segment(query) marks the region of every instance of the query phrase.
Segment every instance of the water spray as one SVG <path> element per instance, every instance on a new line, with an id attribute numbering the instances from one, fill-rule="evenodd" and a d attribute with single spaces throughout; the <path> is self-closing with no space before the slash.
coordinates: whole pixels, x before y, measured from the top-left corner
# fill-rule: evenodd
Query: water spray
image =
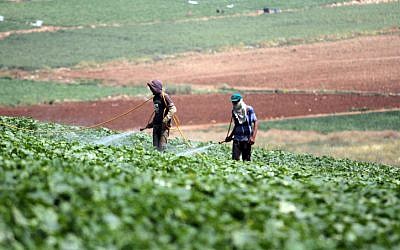
<path id="1" fill-rule="evenodd" d="M 94 142 L 95 144 L 106 145 L 111 145 L 116 143 L 133 134 L 139 132 L 137 131 L 126 131 L 128 132 L 124 132 L 124 133 L 107 136 L 101 139 Z"/>
<path id="2" fill-rule="evenodd" d="M 216 146 L 216 144 L 209 144 L 211 145 L 207 145 L 199 148 L 190 149 L 177 154 L 177 156 L 188 156 L 199 153 L 203 152 L 210 148 L 214 146 Z"/>

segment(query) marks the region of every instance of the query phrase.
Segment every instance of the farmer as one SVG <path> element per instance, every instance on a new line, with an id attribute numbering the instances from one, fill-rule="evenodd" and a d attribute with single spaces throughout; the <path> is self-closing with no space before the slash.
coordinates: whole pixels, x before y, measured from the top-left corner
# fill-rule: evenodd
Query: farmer
<path id="1" fill-rule="evenodd" d="M 242 97 L 239 93 L 236 93 L 231 96 L 232 107 L 232 119 L 234 122 L 234 127 L 230 135 L 226 137 L 225 142 L 233 141 L 232 154 L 232 159 L 236 160 L 240 160 L 240 156 L 242 155 L 242 161 L 251 161 L 251 147 L 255 142 L 258 127 L 257 120 L 253 107 L 249 106 L 245 104 Z"/>
<path id="2" fill-rule="evenodd" d="M 153 128 L 153 146 L 155 147 L 160 151 L 164 151 L 166 147 L 169 134 L 169 130 L 171 126 L 171 120 L 173 116 L 176 111 L 176 108 L 169 95 L 165 93 L 162 89 L 162 82 L 159 80 L 153 80 L 147 84 L 153 94 L 154 116 L 153 120 L 144 128 L 140 129 L 141 131 L 147 128 Z"/>

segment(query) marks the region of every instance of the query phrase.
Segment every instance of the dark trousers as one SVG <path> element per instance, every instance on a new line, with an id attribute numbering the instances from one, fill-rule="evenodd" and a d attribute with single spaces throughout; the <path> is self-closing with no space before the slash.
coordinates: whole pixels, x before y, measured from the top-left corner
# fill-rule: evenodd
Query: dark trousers
<path id="1" fill-rule="evenodd" d="M 244 161 L 250 161 L 251 159 L 251 144 L 247 141 L 238 141 L 234 140 L 233 142 L 232 151 L 232 159 L 235 160 L 240 160 L 240 156 L 242 155 L 243 162 Z"/>
<path id="2" fill-rule="evenodd" d="M 162 125 L 154 125 L 153 128 L 153 146 L 157 148 L 157 150 L 162 151 L 163 151 L 166 149 L 167 141 L 169 134 L 169 129 L 164 129 L 163 130 Z"/>

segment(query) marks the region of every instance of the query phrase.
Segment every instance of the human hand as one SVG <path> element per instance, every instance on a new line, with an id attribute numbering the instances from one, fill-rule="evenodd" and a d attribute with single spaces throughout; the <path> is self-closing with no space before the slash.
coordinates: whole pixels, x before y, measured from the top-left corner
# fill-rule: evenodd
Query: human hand
<path id="1" fill-rule="evenodd" d="M 229 142 L 233 140 L 233 136 L 228 136 L 225 138 L 225 142 Z"/>
<path id="2" fill-rule="evenodd" d="M 250 145 L 253 145 L 255 142 L 255 138 L 254 137 L 250 137 L 249 142 Z"/>
<path id="3" fill-rule="evenodd" d="M 162 129 L 165 130 L 170 129 L 170 127 L 167 122 L 163 122 L 162 125 Z"/>

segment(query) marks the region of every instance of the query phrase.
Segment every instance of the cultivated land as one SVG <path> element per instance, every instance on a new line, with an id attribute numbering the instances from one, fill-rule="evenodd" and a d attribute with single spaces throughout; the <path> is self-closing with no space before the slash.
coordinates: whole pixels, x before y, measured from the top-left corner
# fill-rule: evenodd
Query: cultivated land
<path id="1" fill-rule="evenodd" d="M 262 15 L 242 6 L 222 15 L 211 14 L 210 9 L 203 9 L 192 16 L 182 15 L 186 11 L 175 5 L 177 16 L 164 16 L 165 20 L 150 20 L 146 14 L 144 19 L 128 20 L 127 16 L 119 15 L 120 21 L 100 23 L 92 22 L 102 14 L 101 7 L 86 14 L 87 19 L 75 23 L 61 18 L 60 23 L 49 21 L 53 26 L 28 31 L 43 31 L 35 34 L 4 33 L 1 43 L 4 62 L 0 73 L 4 78 L 1 82 L 4 96 L 0 114 L 30 116 L 38 119 L 78 125 L 91 125 L 108 119 L 140 103 L 146 94 L 145 84 L 149 79 L 158 78 L 163 80 L 168 87 L 181 85 L 204 95 L 175 96 L 182 125 L 202 125 L 229 122 L 229 94 L 206 94 L 212 92 L 225 93 L 239 90 L 246 94 L 245 99 L 256 108 L 260 119 L 264 119 L 370 110 L 399 108 L 400 78 L 400 42 L 398 18 L 398 2 L 375 5 L 362 5 L 370 2 L 360 0 L 361 6 L 331 7 L 332 2 L 315 2 L 289 3 L 280 15 Z M 151 109 L 148 105 L 143 109 L 104 126 L 114 129 L 133 129 L 143 126 L 147 121 Z M 276 147 L 297 151 L 292 147 L 282 147 L 278 139 L 270 141 L 271 137 L 260 134 L 259 146 Z M 10 108 L 6 105 L 22 105 L 42 103 L 38 106 Z M 47 68 L 52 65 L 65 66 L 75 62 L 80 64 L 65 68 Z M 108 100 L 87 103 L 77 102 L 101 98 Z M 65 17 L 76 15 L 63 6 Z M 30 2 L 12 8 L 31 8 Z M 46 45 L 43 51 L 31 50 L 32 46 L 41 49 L 44 40 Z M 33 71 L 20 70 L 24 68 L 38 68 Z M 104 51 L 109 59 L 99 57 Z M 237 37 L 250 39 L 238 42 Z M 31 85 L 29 92 L 22 86 Z M 75 83 L 63 86 L 55 83 Z M 390 159 L 398 159 L 395 152 Z M 120 60 L 121 51 L 126 59 Z M 324 22 L 331 23 L 328 30 Z M 138 9 L 147 7 L 143 3 Z M 338 157 L 349 157 L 344 153 Z M 56 9 L 61 6 L 47 6 Z M 163 43 L 157 43 L 161 36 Z M 36 85 L 30 80 L 39 81 Z M 168 33 L 157 33 L 161 30 Z M 123 88 L 113 86 L 129 86 Z M 197 33 L 190 32 L 197 29 Z"/>
<path id="2" fill-rule="evenodd" d="M 158 62 L 136 63 L 112 63 L 85 69 L 61 69 L 31 73 L 19 71 L 14 72 L 18 77 L 48 80 L 55 80 L 68 82 L 81 79 L 96 79 L 109 83 L 125 85 L 136 84 L 143 84 L 150 79 L 157 77 L 167 82 L 192 84 L 196 87 L 213 89 L 226 86 L 246 90 L 250 89 L 261 90 L 265 89 L 326 90 L 359 91 L 386 93 L 400 93 L 400 34 L 369 37 L 362 37 L 341 41 L 292 46 L 285 46 L 277 48 L 251 49 L 234 49 L 230 51 L 213 54 L 199 54 L 185 55 L 175 58 L 162 60 Z"/>
<path id="3" fill-rule="evenodd" d="M 343 41 L 284 47 L 228 52 L 212 55 L 188 55 L 181 58 L 163 60 L 159 62 L 134 64 L 129 63 L 105 65 L 90 69 L 65 69 L 40 71 L 31 73 L 22 71 L 8 72 L 4 74 L 26 79 L 72 82 L 84 79 L 94 79 L 98 82 L 107 82 L 116 85 L 130 85 L 137 86 L 137 82 L 144 85 L 145 79 L 160 78 L 168 82 L 192 84 L 194 90 L 200 86 L 211 91 L 233 88 L 256 92 L 276 89 L 280 94 L 248 94 L 245 99 L 254 106 L 261 119 L 328 113 L 332 113 L 400 107 L 400 49 L 400 35 L 387 35 L 375 37 L 363 37 Z M 138 104 L 140 100 L 115 100 L 96 103 L 68 103 L 51 106 L 23 107 L 14 109 L 0 108 L 1 113 L 7 115 L 17 114 L 31 116 L 38 119 L 69 123 L 79 121 L 77 125 L 85 125 L 107 119 L 117 113 L 122 112 Z M 183 125 L 212 123 L 229 121 L 229 95 L 214 94 L 210 95 L 174 96 Z M 117 121 L 109 126 L 115 129 L 127 129 L 139 126 L 146 122 L 145 113 L 150 112 L 148 108 L 136 113 L 134 118 Z M 309 91 L 309 93 L 296 94 L 296 90 Z M 76 112 L 73 110 L 87 110 L 88 114 L 84 112 Z M 213 103 L 213 109 L 205 104 Z M 191 110 L 198 110 L 195 115 Z M 115 90 L 109 93 L 119 93 Z M 284 94 L 289 91 L 294 93 Z"/>
<path id="4" fill-rule="evenodd" d="M 18 130 L 0 125 L 0 187 L 3 191 L 0 196 L 1 228 L 0 248 L 9 249 L 31 248 L 36 249 L 95 249 L 102 248 L 135 249 L 295 249 L 345 249 L 396 248 L 400 242 L 400 198 L 398 194 L 400 169 L 388 166 L 270 150 L 254 149 L 252 162 L 245 163 L 228 160 L 231 149 L 223 145 L 199 144 L 210 149 L 204 154 L 194 156 L 180 140 L 170 141 L 171 151 L 162 154 L 151 148 L 151 137 L 140 133 L 129 137 L 117 144 L 105 145 L 101 142 L 113 133 L 105 129 L 87 130 L 55 124 L 43 124 L 29 119 L 13 119 L 0 117 L 0 121 L 26 130 Z"/>
<path id="5" fill-rule="evenodd" d="M 150 104 L 104 126 L 117 130 L 131 130 L 117 135 L 108 129 L 85 129 L 21 118 L 0 117 L 0 248 L 9 249 L 264 249 L 397 249 L 400 245 L 399 167 L 400 49 L 400 1 L 363 0 L 341 3 L 329 0 L 269 1 L 269 7 L 279 7 L 279 14 L 263 14 L 261 1 L 236 0 L 228 8 L 225 0 L 200 1 L 196 6 L 187 1 L 109 0 L 48 1 L 0 1 L 0 14 L 6 18 L 0 25 L 0 115 L 33 117 L 39 120 L 86 126 L 100 123 L 144 102 L 150 93 L 144 86 L 151 79 L 158 78 L 164 81 L 169 89 L 178 92 L 173 97 L 185 135 L 194 140 L 191 147 L 180 138 L 170 139 L 168 151 L 162 154 L 152 148 L 150 135 L 134 132 L 146 124 L 152 111 Z M 251 163 L 230 161 L 230 146 L 214 143 L 224 139 L 230 118 L 229 94 L 239 90 L 244 94 L 246 102 L 255 108 L 261 125 Z M 284 118 L 328 115 L 345 112 L 360 115 L 292 120 L 278 120 Z M 32 28 L 29 22 L 44 20 L 45 27 Z M 180 137 L 180 132 L 173 128 L 171 137 Z M 182 89 L 197 94 L 183 95 Z M 376 110 L 382 113 L 363 113 Z"/>

